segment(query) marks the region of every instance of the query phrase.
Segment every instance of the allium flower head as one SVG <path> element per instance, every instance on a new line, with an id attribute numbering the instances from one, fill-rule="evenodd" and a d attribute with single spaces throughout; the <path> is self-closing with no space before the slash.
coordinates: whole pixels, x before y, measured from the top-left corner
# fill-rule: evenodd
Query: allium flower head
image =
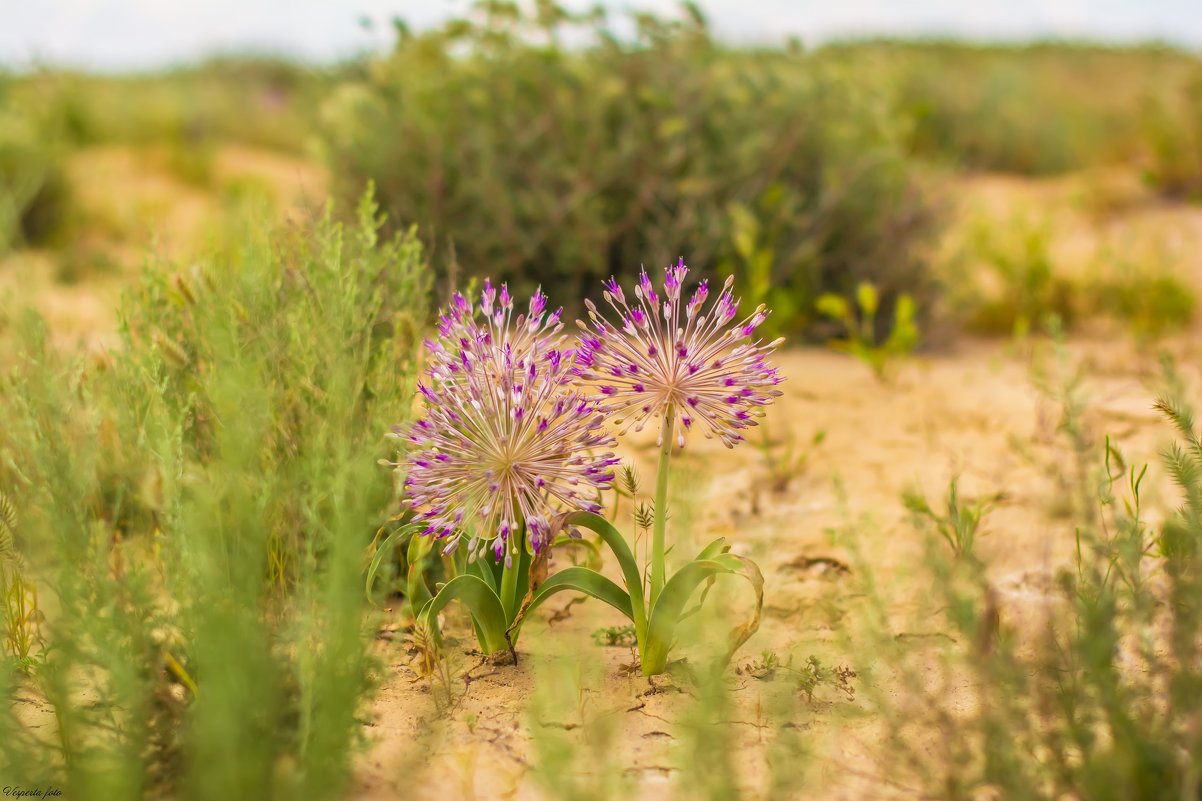
<path id="1" fill-rule="evenodd" d="M 601 405 L 574 387 L 574 351 L 559 348 L 560 310 L 546 315 L 546 296 L 536 291 L 525 314 L 514 315 L 514 302 L 504 284 L 499 295 L 487 280 L 477 307 L 458 293 L 439 319 L 438 338 L 424 343 L 430 356 L 427 377 L 418 387 L 424 401 L 424 416 L 400 435 L 412 446 L 407 459 L 406 496 L 426 534 L 447 539 L 447 554 L 467 538 L 471 558 L 478 557 L 491 542 L 497 557 L 509 559 L 516 548 L 508 547 L 523 521 L 536 553 L 551 542 L 556 512 L 578 510 L 599 511 L 599 490 L 610 488 L 617 459 L 612 453 L 595 451 L 613 444 L 613 438 L 604 432 Z"/>
<path id="2" fill-rule="evenodd" d="M 769 314 L 763 304 L 741 321 L 737 321 L 739 301 L 732 297 L 733 278 L 728 278 L 708 310 L 703 308 L 709 295 L 708 283 L 703 279 L 684 303 L 683 286 L 688 270 L 683 260 L 667 269 L 661 298 L 646 272 L 642 271 L 631 303 L 615 279 L 606 282 L 604 297 L 620 319 L 617 326 L 605 318 L 591 301 L 586 301 L 591 327 L 582 321 L 575 373 L 596 386 L 608 414 L 617 415 L 624 432 L 632 427 L 640 431 L 649 420 L 659 421 L 671 408 L 672 426 L 682 447 L 686 432 L 699 422 L 708 437 L 716 436 L 729 448 L 744 438 L 741 432 L 755 423 L 763 408 L 782 394 L 776 387 L 783 379 L 767 359 L 783 339 L 765 344 L 753 335 Z"/>

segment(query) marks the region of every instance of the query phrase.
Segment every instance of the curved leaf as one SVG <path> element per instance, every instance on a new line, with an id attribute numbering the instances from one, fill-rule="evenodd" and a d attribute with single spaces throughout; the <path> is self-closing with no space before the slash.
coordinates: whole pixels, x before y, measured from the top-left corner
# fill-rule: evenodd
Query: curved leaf
<path id="1" fill-rule="evenodd" d="M 438 627 L 437 616 L 452 600 L 461 600 L 467 607 L 475 623 L 480 644 L 486 653 L 493 653 L 510 648 L 506 635 L 505 615 L 499 598 L 494 590 L 482 579 L 476 575 L 464 574 L 454 578 L 442 586 L 434 597 L 424 605 L 418 617 L 418 623 L 429 631 L 436 643 L 441 644 L 441 633 Z"/>
<path id="2" fill-rule="evenodd" d="M 728 636 L 728 647 L 724 662 L 728 662 L 738 648 L 758 629 L 763 603 L 763 577 L 757 565 L 751 559 L 723 552 L 704 560 L 696 560 L 686 565 L 669 579 L 650 614 L 645 648 L 640 649 L 643 675 L 658 675 L 666 668 L 668 654 L 673 644 L 676 628 L 682 617 L 684 607 L 695 590 L 703 583 L 722 574 L 741 575 L 749 581 L 756 596 L 755 610 L 749 619 L 733 629 Z"/>
<path id="3" fill-rule="evenodd" d="M 554 594 L 563 591 L 581 592 L 608 604 L 633 621 L 630 596 L 611 580 L 588 568 L 577 566 L 573 566 L 557 572 L 546 579 L 523 605 L 520 613 L 509 628 L 508 633 L 511 639 L 529 613 Z"/>
<path id="4" fill-rule="evenodd" d="M 729 550 L 730 545 L 727 545 L 724 537 L 719 537 L 704 548 L 698 555 L 694 561 L 708 560 L 715 556 L 725 553 Z"/>
<path id="5" fill-rule="evenodd" d="M 368 601 L 374 605 L 375 601 L 372 597 L 372 589 L 375 583 L 377 574 L 385 558 L 391 554 L 393 547 L 399 543 L 405 536 L 412 533 L 417 527 L 410 525 L 403 525 L 390 533 L 376 549 L 366 573 L 365 591 Z"/>
<path id="6" fill-rule="evenodd" d="M 701 551 L 694 561 L 708 560 L 715 556 L 726 553 L 730 550 L 730 546 L 726 544 L 725 539 L 720 537 L 712 542 Z M 705 586 L 697 603 L 690 609 L 682 613 L 678 619 L 678 623 L 700 612 L 707 596 L 717 577 L 717 573 L 708 577 L 705 582 Z"/>
<path id="7" fill-rule="evenodd" d="M 647 631 L 647 614 L 643 591 L 642 576 L 633 554 L 623 535 L 610 523 L 601 516 L 587 512 L 575 512 L 566 517 L 566 523 L 587 528 L 600 535 L 616 558 L 624 580 L 631 606 L 631 611 L 629 615 L 635 626 L 636 636 L 641 652 Z"/>

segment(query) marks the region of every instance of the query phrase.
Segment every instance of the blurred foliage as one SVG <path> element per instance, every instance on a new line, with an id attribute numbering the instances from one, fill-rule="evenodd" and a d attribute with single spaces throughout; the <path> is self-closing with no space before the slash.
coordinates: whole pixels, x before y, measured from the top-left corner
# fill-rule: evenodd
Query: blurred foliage
<path id="1" fill-rule="evenodd" d="M 434 246 L 436 265 L 443 277 L 459 281 L 458 268 L 546 289 L 555 301 L 574 306 L 608 277 L 675 261 L 679 256 L 706 275 L 723 266 L 740 274 L 740 292 L 778 305 L 773 324 L 793 331 L 805 325 L 821 292 L 849 292 L 860 280 L 870 280 L 888 297 L 907 290 L 921 303 L 929 296 L 924 246 L 935 225 L 932 203 L 904 154 L 904 132 L 889 109 L 889 96 L 842 66 L 798 51 L 734 50 L 716 44 L 695 8 L 679 22 L 635 13 L 632 34 L 619 36 L 600 13 L 574 17 L 548 2 L 529 15 L 507 2 L 478 3 L 469 16 L 417 35 L 400 26 L 395 51 L 370 65 L 363 80 L 344 84 L 323 108 L 322 125 L 335 188 L 344 198 L 356 196 L 371 179 L 391 220 L 416 222 Z"/>
<path id="2" fill-rule="evenodd" d="M 1104 317 L 1123 323 L 1138 339 L 1153 338 L 1184 328 L 1196 317 L 1196 292 L 1180 274 L 1174 252 L 1158 239 L 1114 245 L 1103 241 L 1084 256 L 1084 265 L 1066 265 L 1054 235 L 1061 220 L 1026 210 L 1001 219 L 994 215 L 972 215 L 962 227 L 963 240 L 943 270 L 943 281 L 952 315 L 978 333 L 1011 335 L 1021 340 L 1052 317 L 1068 328 L 1088 320 Z"/>
<path id="3" fill-rule="evenodd" d="M 172 142 L 188 148 L 204 147 L 223 140 L 288 152 L 304 152 L 312 134 L 312 119 L 321 97 L 344 70 L 311 68 L 287 61 L 264 58 L 240 57 L 206 61 L 196 65 L 154 73 L 118 75 L 90 74 L 61 70 L 33 72 L 15 84 L 10 101 L 17 105 L 36 104 L 45 109 L 44 129 L 74 146 L 119 143 L 142 146 Z"/>
<path id="4" fill-rule="evenodd" d="M 230 142 L 292 153 L 308 151 L 318 102 L 346 69 L 317 70 L 280 60 L 249 58 L 215 59 L 192 67 L 150 74 L 96 75 L 58 70 L 40 70 L 20 75 L 0 74 L 0 254 L 18 245 L 71 249 L 75 235 L 85 233 L 96 221 L 83 218 L 73 202 L 67 160 L 82 147 L 120 145 L 161 152 L 164 166 L 187 185 L 205 188 L 211 183 L 214 149 Z"/>
<path id="5" fill-rule="evenodd" d="M 1002 223 L 983 217 L 974 218 L 966 228 L 966 246 L 958 261 L 960 277 L 968 283 L 958 290 L 966 319 L 971 326 L 984 333 L 1013 335 L 1020 340 L 1051 315 L 1070 327 L 1078 315 L 1073 285 L 1056 267 L 1052 249 L 1052 226 L 1051 221 L 1020 212 Z"/>
<path id="6" fill-rule="evenodd" d="M 369 686 L 362 575 L 364 550 L 395 505 L 393 477 L 376 462 L 389 451 L 384 432 L 407 417 L 426 292 L 424 261 L 413 233 L 380 240 L 374 206 L 365 200 L 356 226 L 325 220 L 279 232 L 249 219 L 237 247 L 188 271 L 150 268 L 124 310 L 121 346 L 104 355 L 67 355 L 48 347 L 43 323 L 29 314 L 14 326 L 16 358 L 0 380 L 0 490 L 18 512 L 14 546 L 26 565 L 22 598 L 40 600 L 46 620 L 35 630 L 15 624 L 23 610 L 10 580 L 4 620 L 12 635 L 0 657 L 0 771 L 13 785 L 55 784 L 70 798 L 341 798 L 361 729 L 355 713 Z"/>
<path id="7" fill-rule="evenodd" d="M 1040 175 L 1111 164 L 1135 165 L 1153 188 L 1177 199 L 1198 197 L 1202 161 L 1202 67 L 1197 56 L 1165 46 L 1114 47 L 1068 42 L 989 46 L 942 40 L 841 42 L 808 51 L 795 42 L 781 49 L 736 48 L 715 42 L 701 13 L 687 3 L 673 19 L 634 12 L 610 19 L 598 11 L 574 15 L 549 1 L 521 7 L 503 0 L 477 0 L 462 17 L 420 34 L 397 21 L 395 48 L 387 55 L 318 69 L 271 58 L 231 57 L 149 74 L 95 75 L 52 69 L 0 77 L 0 250 L 21 244 L 90 252 L 86 235 L 97 223 L 73 203 L 66 162 L 78 149 L 117 144 L 144 150 L 185 185 L 212 192 L 220 149 L 234 143 L 298 154 L 320 153 L 331 169 L 335 192 L 348 212 L 368 181 L 373 180 L 393 231 L 417 222 L 444 285 L 487 273 L 533 288 L 541 283 L 557 301 L 572 307 L 608 277 L 685 259 L 703 274 L 734 273 L 745 300 L 774 308 L 767 333 L 823 334 L 815 303 L 826 292 L 849 297 L 862 280 L 877 286 L 887 307 L 906 292 L 923 320 L 938 288 L 930 278 L 928 246 L 942 219 L 935 179 L 942 166 Z M 1003 305 L 1029 308 L 986 310 L 973 327 L 995 331 L 1063 304 L 1054 274 L 1047 282 L 1036 261 L 1004 278 L 1021 289 Z M 65 278 L 86 274 L 69 257 Z"/>
<path id="8" fill-rule="evenodd" d="M 1197 300 L 1195 291 L 1188 282 L 1179 275 L 1174 263 L 1165 256 L 1157 254 L 1136 259 L 1120 254 L 1111 257 L 1107 273 L 1099 276 L 1090 291 L 1098 311 L 1126 323 L 1131 333 L 1140 339 L 1153 339 L 1184 328 L 1196 318 Z"/>
<path id="9" fill-rule="evenodd" d="M 1151 110 L 1143 116 L 1147 127 L 1146 135 L 1150 145 L 1152 157 L 1148 172 L 1148 181 L 1170 196 L 1202 201 L 1202 64 L 1197 64 L 1184 91 L 1179 97 L 1170 93 L 1158 94 L 1151 104 Z"/>
<path id="10" fill-rule="evenodd" d="M 873 41 L 836 44 L 827 48 L 827 55 L 866 73 L 885 74 L 895 90 L 897 112 L 910 123 L 910 150 L 919 157 L 941 160 L 962 168 L 1039 175 L 1154 156 L 1156 136 L 1176 136 L 1177 121 L 1165 121 L 1149 141 L 1144 111 L 1151 102 L 1176 101 L 1187 94 L 1190 75 L 1200 68 L 1198 56 L 1157 44 L 1125 48 L 1084 43 L 1056 42 L 1010 45 L 980 45 L 951 41 Z"/>
<path id="11" fill-rule="evenodd" d="M 966 559 L 949 552 L 933 531 L 921 564 L 923 586 L 931 589 L 920 610 L 874 618 L 872 635 L 861 642 L 866 671 L 889 681 L 862 683 L 885 730 L 877 749 L 882 773 L 917 797 L 1105 801 L 1197 798 L 1202 787 L 1202 742 L 1199 738 L 1197 701 L 1202 678 L 1198 631 L 1202 621 L 1202 446 L 1191 405 L 1178 394 L 1181 383 L 1169 370 L 1169 389 L 1155 404 L 1176 430 L 1176 439 L 1163 450 L 1159 473 L 1179 487 L 1181 504 L 1176 510 L 1151 508 L 1148 485 L 1160 479 L 1157 467 L 1130 463 L 1110 438 L 1097 442 L 1086 423 L 1075 370 L 1047 390 L 1060 407 L 1054 446 L 1067 493 L 1076 498 L 1065 534 L 1075 538 L 1075 548 L 1057 568 L 1054 563 L 1011 584 L 999 558 Z M 938 627 L 923 642 L 900 634 L 914 624 Z M 883 608 L 880 588 L 865 580 L 875 613 Z M 966 522 L 973 528 L 980 518 L 974 514 Z"/>
<path id="12" fill-rule="evenodd" d="M 846 339 L 834 342 L 833 346 L 854 356 L 870 366 L 878 380 L 887 380 L 895 360 L 909 355 L 918 346 L 919 334 L 914 303 L 908 292 L 898 296 L 891 315 L 879 319 L 880 295 L 876 287 L 868 282 L 861 282 L 856 289 L 854 303 L 839 295 L 828 293 L 818 297 L 817 310 L 834 321 L 841 327 Z"/>
<path id="13" fill-rule="evenodd" d="M 63 165 L 64 143 L 48 120 L 46 106 L 21 98 L 16 80 L 0 72 L 0 254 L 19 244 L 40 245 L 49 244 L 61 238 L 69 210 L 69 191 Z"/>

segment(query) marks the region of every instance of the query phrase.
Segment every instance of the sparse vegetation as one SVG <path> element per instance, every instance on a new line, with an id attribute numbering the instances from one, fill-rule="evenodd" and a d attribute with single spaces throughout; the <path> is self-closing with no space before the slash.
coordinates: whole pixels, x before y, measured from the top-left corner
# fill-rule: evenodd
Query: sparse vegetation
<path id="1" fill-rule="evenodd" d="M 773 492 L 782 493 L 788 490 L 792 482 L 806 472 L 812 455 L 825 441 L 827 433 L 825 429 L 818 431 L 806 442 L 800 446 L 792 431 L 788 431 L 777 440 L 773 439 L 767 423 L 761 423 L 762 432 L 759 445 L 770 488 Z"/>
<path id="2" fill-rule="evenodd" d="M 94 75 L 44 67 L 0 79 L 0 787 L 53 788 L 79 799 L 625 798 L 649 794 L 683 798 L 1183 799 L 1201 793 L 1202 439 L 1195 417 L 1202 109 L 1198 55 L 1160 46 L 868 41 L 758 48 L 726 43 L 690 3 L 678 15 L 574 13 L 553 3 L 482 0 L 441 26 L 415 31 L 398 21 L 392 51 L 320 68 L 263 58 L 223 58 L 152 74 Z M 586 392 L 555 412 L 584 417 L 595 437 L 545 435 L 526 495 L 548 514 L 514 505 L 497 479 L 567 391 Z M 419 473 L 455 453 L 480 481 L 456 495 L 445 473 Z M 1151 347 L 1180 359 L 1153 408 Z M 597 317 L 551 341 L 591 296 Z M 549 348 L 521 362 L 532 319 Z M 806 346 L 824 341 L 864 362 L 869 371 Z M 412 423 L 437 418 L 442 438 L 421 440 Z M 510 308 L 541 283 L 552 301 Z M 641 264 L 658 280 L 632 285 Z"/>
<path id="3" fill-rule="evenodd" d="M 944 609 L 950 640 L 918 644 L 880 632 L 908 695 L 900 703 L 878 698 L 890 727 L 891 756 L 883 769 L 930 792 L 965 798 L 983 792 L 1034 798 L 1175 798 L 1197 792 L 1199 755 L 1191 727 L 1181 724 L 1197 683 L 1197 548 L 1198 436 L 1189 407 L 1179 397 L 1165 396 L 1156 405 L 1177 429 L 1179 441 L 1164 450 L 1162 467 L 1183 492 L 1185 504 L 1160 525 L 1148 521 L 1144 497 L 1149 467 L 1130 464 L 1112 441 L 1090 450 L 1090 471 L 1074 478 L 1078 492 L 1095 500 L 1071 521 L 1077 542 L 1073 562 L 1055 570 L 1042 600 L 1028 608 L 1017 595 L 1003 599 L 987 577 L 988 564 L 929 556 L 929 585 L 937 592 L 931 603 Z M 976 700 L 970 710 L 961 706 L 946 682 L 966 682 Z M 1065 400 L 1063 432 L 1079 430 L 1077 400 Z M 1039 616 L 1034 627 L 1022 618 L 1030 613 Z"/>
<path id="4" fill-rule="evenodd" d="M 897 297 L 892 313 L 887 320 L 877 318 L 880 307 L 880 295 L 874 284 L 863 282 L 857 286 L 854 298 L 854 305 L 845 298 L 834 294 L 825 294 L 818 299 L 817 306 L 818 311 L 840 324 L 845 339 L 833 340 L 832 347 L 846 352 L 867 364 L 879 381 L 888 379 L 897 359 L 907 356 L 917 347 L 919 339 L 914 300 L 909 294 L 903 293 Z"/>
<path id="5" fill-rule="evenodd" d="M 381 241 L 372 204 L 366 200 L 355 228 L 325 220 L 291 234 L 248 231 L 235 258 L 205 263 L 194 270 L 151 269 L 123 316 L 123 350 L 98 357 L 59 355 L 46 344 L 44 327 L 34 318 L 23 323 L 17 361 L 4 376 L 0 485 L 21 503 L 20 543 L 34 584 L 6 584 L 7 655 L 0 774 L 22 784 L 51 781 L 75 797 L 139 797 L 169 791 L 189 798 L 339 796 L 358 736 L 354 705 L 368 688 L 359 555 L 394 502 L 394 488 L 374 461 L 384 454 L 381 432 L 406 412 L 402 387 L 413 378 L 412 354 L 425 300 L 420 250 L 412 236 Z M 42 624 L 23 605 L 36 585 L 39 599 L 54 598 Z M 35 712 L 32 720 L 12 706 L 17 688 Z M 45 633 L 45 649 L 28 634 Z"/>
<path id="6" fill-rule="evenodd" d="M 905 508 L 911 512 L 917 526 L 931 526 L 948 545 L 956 558 L 967 559 L 975 558 L 974 545 L 983 517 L 990 507 L 1000 500 L 1000 496 L 982 499 L 962 499 L 959 490 L 959 478 L 953 478 L 949 484 L 946 499 L 946 511 L 933 509 L 921 490 L 911 489 L 904 491 L 902 498 Z"/>

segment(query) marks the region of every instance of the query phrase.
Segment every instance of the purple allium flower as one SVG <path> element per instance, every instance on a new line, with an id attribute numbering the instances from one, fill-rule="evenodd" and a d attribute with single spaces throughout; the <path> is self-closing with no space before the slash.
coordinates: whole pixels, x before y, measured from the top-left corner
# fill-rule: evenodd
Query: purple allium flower
<path id="1" fill-rule="evenodd" d="M 510 539 L 524 521 L 532 547 L 538 552 L 553 539 L 556 511 L 582 510 L 599 511 L 599 490 L 610 488 L 617 459 L 612 453 L 595 451 L 615 443 L 605 431 L 600 405 L 574 386 L 575 351 L 560 349 L 561 311 L 545 314 L 546 296 L 536 291 L 526 314 L 513 315 L 513 300 L 504 284 L 499 297 L 487 280 L 477 308 L 459 293 L 439 318 L 437 339 L 425 343 L 429 355 L 428 380 L 419 385 L 425 415 L 400 436 L 412 446 L 406 462 L 406 500 L 425 527 L 423 533 L 448 540 L 443 552 L 451 552 L 466 538 L 471 558 L 479 556 L 491 541 L 498 559 L 511 557 Z"/>
<path id="2" fill-rule="evenodd" d="M 743 439 L 742 430 L 754 425 L 763 408 L 782 394 L 776 387 L 784 378 L 766 359 L 784 339 L 766 343 L 753 337 L 756 329 L 769 315 L 763 304 L 742 321 L 736 321 L 739 302 L 730 293 L 734 278 L 729 278 L 707 313 L 702 308 L 709 294 L 707 281 L 702 280 L 682 308 L 682 289 L 688 270 L 682 258 L 677 265 L 666 268 L 663 298 L 657 295 L 644 269 L 634 290 L 636 304 L 630 305 L 613 279 L 606 283 L 605 299 L 621 319 L 617 326 L 608 321 L 591 301 L 585 301 L 592 328 L 582 321 L 575 370 L 577 375 L 595 386 L 607 414 L 616 415 L 623 431 L 642 429 L 648 420 L 660 421 L 668 408 L 672 410 L 672 428 L 683 447 L 686 431 L 701 422 L 707 437 L 717 436 L 729 448 Z"/>

